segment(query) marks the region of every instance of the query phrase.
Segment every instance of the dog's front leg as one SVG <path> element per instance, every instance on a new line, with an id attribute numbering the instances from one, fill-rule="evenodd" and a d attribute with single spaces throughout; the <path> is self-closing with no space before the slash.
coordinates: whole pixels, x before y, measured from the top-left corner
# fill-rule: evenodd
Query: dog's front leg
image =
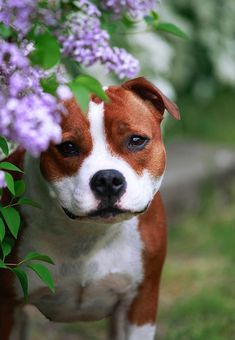
<path id="1" fill-rule="evenodd" d="M 157 305 L 159 285 L 151 283 L 147 284 L 145 282 L 140 286 L 138 294 L 135 297 L 132 302 L 128 304 L 124 302 L 120 302 L 117 306 L 110 320 L 109 340 L 152 340 L 155 338 L 156 328 L 155 320 L 156 320 Z"/>
<path id="2" fill-rule="evenodd" d="M 152 340 L 155 338 L 156 328 L 156 319 L 158 300 L 160 280 L 162 265 L 164 260 L 164 256 L 156 258 L 156 256 L 145 258 L 145 276 L 143 281 L 139 287 L 138 292 L 130 303 L 127 304 L 123 303 L 119 303 L 111 319 L 111 324 L 110 331 L 111 329 L 110 339 L 115 340 Z"/>
<path id="3" fill-rule="evenodd" d="M 140 287 L 137 295 L 130 306 L 127 316 L 126 340 L 142 340 L 140 339 L 148 340 L 152 340 L 155 338 L 156 328 L 156 323 L 157 305 L 158 299 L 159 283 L 160 279 L 155 281 L 156 280 L 149 280 L 145 279 L 145 280 Z"/>
<path id="4" fill-rule="evenodd" d="M 158 299 L 158 285 L 148 284 L 147 285 L 145 281 L 141 286 L 138 294 L 135 298 L 130 307 L 127 314 L 126 335 L 125 340 L 152 340 L 155 338 L 156 328 L 157 301 Z"/>
<path id="5" fill-rule="evenodd" d="M 126 340 L 128 339 L 127 335 L 127 332 L 129 324 L 128 319 L 128 312 L 131 304 L 133 300 L 134 299 L 129 297 L 123 296 L 125 297 L 121 297 L 112 314 L 109 325 L 109 335 L 108 339 L 111 340 Z"/>
<path id="6" fill-rule="evenodd" d="M 120 302 L 116 307 L 110 319 L 109 337 L 107 338 L 110 340 L 153 340 L 155 335 L 156 325 L 155 327 L 156 309 L 156 302 L 155 303 L 154 309 L 152 305 L 151 310 L 145 305 L 150 302 L 153 304 L 153 301 L 146 301 L 143 295 L 144 301 L 141 297 L 142 293 L 141 291 L 138 295 L 129 306 L 129 308 L 125 302 Z M 156 300 L 156 295 L 155 297 L 155 302 Z"/>
<path id="7" fill-rule="evenodd" d="M 156 258 L 155 256 L 151 257 L 145 259 L 145 277 L 142 283 L 139 288 L 138 293 L 135 297 L 129 308 L 127 316 L 126 340 L 151 340 L 155 339 L 156 329 L 156 320 L 158 303 L 160 280 L 162 267 L 164 260 L 164 256 Z"/>

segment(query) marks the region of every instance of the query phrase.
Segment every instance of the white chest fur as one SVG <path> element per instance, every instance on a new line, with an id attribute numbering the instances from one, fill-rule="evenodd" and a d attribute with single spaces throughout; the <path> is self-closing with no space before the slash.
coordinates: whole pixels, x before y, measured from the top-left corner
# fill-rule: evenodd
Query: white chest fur
<path id="1" fill-rule="evenodd" d="M 136 217 L 124 222 L 110 226 L 104 225 L 78 224 L 65 218 L 69 225 L 62 226 L 65 220 L 50 220 L 50 214 L 46 220 L 44 216 L 40 219 L 29 217 L 29 226 L 26 230 L 19 250 L 21 258 L 29 251 L 37 251 L 51 256 L 55 263 L 50 269 L 55 282 L 56 290 L 55 294 L 50 293 L 32 271 L 28 271 L 30 285 L 29 290 L 31 302 L 37 306 L 46 316 L 55 321 L 65 321 L 99 319 L 108 315 L 120 299 L 128 299 L 135 294 L 136 288 L 143 278 L 143 272 L 141 256 L 142 252 L 142 242 L 137 227 L 138 221 Z"/>

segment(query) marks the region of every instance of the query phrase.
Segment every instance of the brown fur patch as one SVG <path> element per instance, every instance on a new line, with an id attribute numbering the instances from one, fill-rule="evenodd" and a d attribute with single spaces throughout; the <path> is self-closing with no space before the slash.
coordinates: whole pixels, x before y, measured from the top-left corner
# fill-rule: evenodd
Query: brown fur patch
<path id="1" fill-rule="evenodd" d="M 49 149 L 41 154 L 41 161 L 40 165 L 43 176 L 49 181 L 54 180 L 58 180 L 66 176 L 71 176 L 77 172 L 83 161 L 87 157 L 91 151 L 92 147 L 92 143 L 91 136 L 89 130 L 89 122 L 82 112 L 75 100 L 76 99 L 70 99 L 64 103 L 68 113 L 67 115 L 63 117 L 62 124 L 61 124 L 63 133 L 62 134 L 62 142 L 66 141 L 70 141 L 74 143 L 79 147 L 80 153 L 78 156 L 70 157 L 63 157 L 57 149 L 55 144 L 51 143 Z"/>
<path id="2" fill-rule="evenodd" d="M 156 109 L 162 116 L 164 113 L 165 108 L 174 118 L 179 120 L 180 119 L 180 115 L 179 110 L 176 104 L 174 103 L 162 93 L 160 89 L 153 85 L 153 84 L 143 77 L 139 77 L 128 81 L 123 84 L 122 83 L 122 87 L 131 91 L 137 95 L 149 105 Z"/>
<path id="3" fill-rule="evenodd" d="M 162 175 L 165 168 L 165 151 L 161 135 L 160 125 L 161 119 L 161 115 L 157 113 L 155 109 L 145 103 L 137 96 L 131 92 L 120 87 L 111 87 L 107 92 L 112 102 L 105 104 L 105 131 L 109 147 L 112 153 L 122 157 L 134 168 L 137 173 L 141 174 L 146 168 L 154 177 Z M 150 141 L 143 150 L 136 152 L 132 152 L 126 147 L 127 139 L 132 135 L 139 135 L 148 137 Z"/>
<path id="4" fill-rule="evenodd" d="M 100 98 L 97 96 L 93 94 L 91 96 L 91 101 L 97 104 L 100 104 L 102 102 L 101 98 Z"/>

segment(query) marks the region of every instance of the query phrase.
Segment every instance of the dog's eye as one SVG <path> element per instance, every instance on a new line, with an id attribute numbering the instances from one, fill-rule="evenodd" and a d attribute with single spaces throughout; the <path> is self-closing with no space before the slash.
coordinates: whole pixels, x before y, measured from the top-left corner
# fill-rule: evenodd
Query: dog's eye
<path id="1" fill-rule="evenodd" d="M 80 151 L 77 145 L 70 141 L 67 141 L 60 144 L 56 145 L 57 150 L 65 157 L 69 157 L 76 156 L 80 154 Z"/>
<path id="2" fill-rule="evenodd" d="M 149 141 L 149 138 L 147 137 L 140 136 L 136 135 L 132 135 L 134 136 L 129 137 L 128 144 L 127 146 L 130 151 L 139 151 L 143 149 Z"/>

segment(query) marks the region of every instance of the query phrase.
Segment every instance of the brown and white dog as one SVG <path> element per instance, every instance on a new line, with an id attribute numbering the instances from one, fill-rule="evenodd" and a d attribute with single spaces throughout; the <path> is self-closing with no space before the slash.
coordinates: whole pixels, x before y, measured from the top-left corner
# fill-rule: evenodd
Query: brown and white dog
<path id="1" fill-rule="evenodd" d="M 179 114 L 177 107 L 149 82 L 143 78 L 138 78 L 117 86 L 110 87 L 105 90 L 111 101 L 105 103 L 95 96 L 91 98 L 87 116 L 82 113 L 74 99 L 67 100 L 64 104 L 68 112 L 62 123 L 62 142 L 58 145 L 51 144 L 48 150 L 37 159 L 19 150 L 11 155 L 10 160 L 24 169 L 27 186 L 27 197 L 39 202 L 43 209 L 22 208 L 24 224 L 17 244 L 9 261 L 16 261 L 32 250 L 49 255 L 56 264 L 51 269 L 56 288 L 55 294 L 51 293 L 35 275 L 32 271 L 28 272 L 30 285 L 28 302 L 34 305 L 50 320 L 58 322 L 69 322 L 83 320 L 97 320 L 110 317 L 110 340 L 149 340 L 154 338 L 160 277 L 166 251 L 166 220 L 159 192 L 165 168 L 165 151 L 161 135 L 160 126 L 165 108 L 178 120 Z M 23 302 L 21 290 L 10 271 L 0 270 L 0 335 L 2 340 L 15 339 L 25 340 L 20 319 Z M 7 192 L 2 199 L 7 203 Z"/>

